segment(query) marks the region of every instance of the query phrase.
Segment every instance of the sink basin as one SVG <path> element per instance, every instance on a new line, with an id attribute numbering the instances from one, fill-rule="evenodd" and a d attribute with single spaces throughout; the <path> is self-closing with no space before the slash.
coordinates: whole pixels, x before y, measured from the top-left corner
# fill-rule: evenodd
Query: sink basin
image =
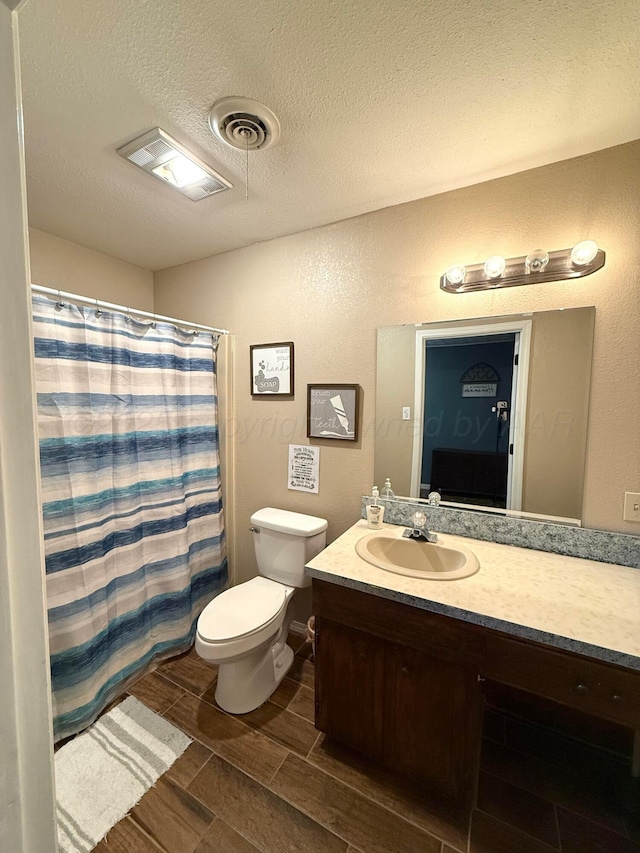
<path id="1" fill-rule="evenodd" d="M 448 543 L 446 537 L 439 537 L 438 543 L 430 543 L 403 538 L 401 533 L 390 530 L 382 530 L 365 535 L 355 544 L 356 552 L 363 559 L 373 565 L 393 573 L 431 580 L 453 580 L 471 576 L 479 570 L 479 563 L 473 552 L 463 546 Z"/>

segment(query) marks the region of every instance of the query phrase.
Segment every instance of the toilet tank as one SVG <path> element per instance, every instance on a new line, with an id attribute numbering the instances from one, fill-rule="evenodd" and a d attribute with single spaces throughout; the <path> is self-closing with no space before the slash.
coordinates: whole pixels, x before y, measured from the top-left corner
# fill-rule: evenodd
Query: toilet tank
<path id="1" fill-rule="evenodd" d="M 256 556 L 260 575 L 281 583 L 298 588 L 310 586 L 311 580 L 304 572 L 304 565 L 325 547 L 328 522 L 322 518 L 268 507 L 259 510 L 251 516 Z"/>

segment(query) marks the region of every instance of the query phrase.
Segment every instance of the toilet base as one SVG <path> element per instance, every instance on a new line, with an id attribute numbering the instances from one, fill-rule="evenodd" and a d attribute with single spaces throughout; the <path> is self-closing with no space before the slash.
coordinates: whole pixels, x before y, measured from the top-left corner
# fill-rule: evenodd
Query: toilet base
<path id="1" fill-rule="evenodd" d="M 216 702 L 223 710 L 233 714 L 244 714 L 254 710 L 264 703 L 273 693 L 293 664 L 294 652 L 279 636 L 275 641 L 271 641 L 266 647 L 234 662 L 220 664 L 215 695 Z"/>

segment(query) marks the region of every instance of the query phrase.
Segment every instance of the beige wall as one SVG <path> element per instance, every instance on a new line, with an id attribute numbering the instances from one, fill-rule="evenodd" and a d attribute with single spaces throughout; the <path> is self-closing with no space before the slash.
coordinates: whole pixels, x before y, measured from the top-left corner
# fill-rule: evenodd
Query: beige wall
<path id="1" fill-rule="evenodd" d="M 640 533 L 640 525 L 622 522 L 623 491 L 640 489 L 640 383 L 637 370 L 640 359 L 640 302 L 638 288 L 640 261 L 640 141 L 414 202 L 155 273 L 155 304 L 158 311 L 231 328 L 236 333 L 236 495 L 239 577 L 251 575 L 255 568 L 248 525 L 249 513 L 268 504 L 328 517 L 331 539 L 358 518 L 360 495 L 369 491 L 374 476 L 375 331 L 378 326 L 590 305 L 597 306 L 590 424 L 586 466 L 584 522 L 586 526 Z M 576 280 L 460 295 L 447 294 L 439 290 L 439 276 L 453 262 L 476 263 L 495 253 L 516 257 L 537 246 L 560 250 L 586 238 L 596 239 L 607 251 L 606 267 L 594 275 Z M 322 441 L 319 496 L 287 491 L 287 448 L 290 441 L 305 441 L 307 382 L 358 382 L 364 391 L 364 437 L 356 444 Z M 285 340 L 295 341 L 296 396 L 294 400 L 252 399 L 249 393 L 249 344 Z"/>
<path id="2" fill-rule="evenodd" d="M 153 311 L 153 276 L 152 272 L 41 231 L 31 228 L 29 234 L 32 282 L 41 285 L 144 310 Z"/>
<path id="3" fill-rule="evenodd" d="M 396 495 L 410 496 L 414 438 L 414 419 L 416 340 L 416 329 L 414 324 L 379 328 L 377 335 L 376 370 L 375 445 L 373 481 L 382 490 L 386 477 L 392 478 L 392 489 Z M 411 419 L 407 422 L 401 419 L 402 407 L 410 406 Z"/>

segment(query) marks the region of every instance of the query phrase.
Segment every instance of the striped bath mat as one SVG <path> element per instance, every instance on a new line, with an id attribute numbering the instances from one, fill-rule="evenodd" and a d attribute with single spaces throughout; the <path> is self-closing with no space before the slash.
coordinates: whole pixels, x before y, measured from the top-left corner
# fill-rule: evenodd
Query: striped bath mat
<path id="1" fill-rule="evenodd" d="M 58 837 L 61 853 L 89 853 L 112 827 L 137 804 L 144 794 L 184 751 L 192 741 L 181 731 L 132 697 L 128 698 L 59 750 L 55 756 L 55 769 L 57 801 Z"/>

